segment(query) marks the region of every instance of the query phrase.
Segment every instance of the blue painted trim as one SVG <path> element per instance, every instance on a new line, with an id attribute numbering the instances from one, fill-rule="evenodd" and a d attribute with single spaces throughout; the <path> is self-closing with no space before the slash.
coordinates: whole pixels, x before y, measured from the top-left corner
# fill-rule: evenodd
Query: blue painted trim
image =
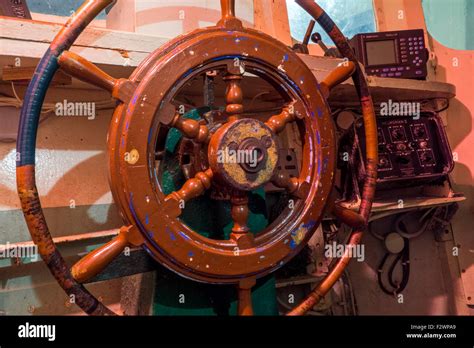
<path id="1" fill-rule="evenodd" d="M 17 152 L 19 155 L 17 158 L 17 167 L 35 164 L 35 157 L 37 130 L 42 106 L 49 85 L 54 75 L 58 68 L 57 56 L 53 54 L 49 47 L 36 69 L 33 77 L 26 91 L 20 118 L 17 143 Z"/>

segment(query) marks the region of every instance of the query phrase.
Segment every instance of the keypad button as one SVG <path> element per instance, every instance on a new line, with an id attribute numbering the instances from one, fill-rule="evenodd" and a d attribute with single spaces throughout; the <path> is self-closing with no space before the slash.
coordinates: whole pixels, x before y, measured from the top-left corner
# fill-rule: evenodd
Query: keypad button
<path id="1" fill-rule="evenodd" d="M 397 77 L 402 76 L 402 73 L 401 72 L 397 72 L 395 75 L 395 76 L 399 76 Z"/>

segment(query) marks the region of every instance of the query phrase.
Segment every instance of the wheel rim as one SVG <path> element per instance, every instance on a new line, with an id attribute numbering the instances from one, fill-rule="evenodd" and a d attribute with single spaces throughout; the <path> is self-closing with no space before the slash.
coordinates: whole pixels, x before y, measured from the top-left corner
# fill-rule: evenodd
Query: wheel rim
<path id="1" fill-rule="evenodd" d="M 38 245 L 41 256 L 62 288 L 75 299 L 75 303 L 87 313 L 96 315 L 113 314 L 77 281 L 77 272 L 72 274 L 57 249 L 50 235 L 42 210 L 35 183 L 35 145 L 40 111 L 46 91 L 59 63 L 65 68 L 77 73 L 79 66 L 86 66 L 89 75 L 82 79 L 108 89 L 114 97 L 122 102 L 114 113 L 114 120 L 127 119 L 132 113 L 129 105 L 140 96 L 140 84 L 134 83 L 133 78 L 146 77 L 147 69 L 138 68 L 129 80 L 115 80 L 97 69 L 66 52 L 81 32 L 99 12 L 112 3 L 112 1 L 89 1 L 85 2 L 56 37 L 40 62 L 27 91 L 20 121 L 17 148 L 17 181 L 18 191 L 26 221 L 33 240 Z M 371 207 L 375 189 L 377 154 L 377 136 L 374 110 L 365 79 L 360 67 L 356 64 L 354 81 L 361 100 L 367 139 L 367 169 L 360 210 L 358 216 L 340 212 L 340 208 L 333 211 L 345 222 L 356 225 L 355 219 L 366 223 Z M 193 41 L 193 37 L 212 33 L 214 41 L 224 29 L 247 35 L 256 35 L 251 39 L 257 41 L 265 37 L 266 44 L 273 42 L 276 49 L 283 50 L 282 45 L 267 36 L 248 29 L 243 29 L 241 23 L 234 15 L 234 1 L 221 0 L 223 16 L 217 28 L 198 31 L 173 41 L 150 56 L 141 66 L 145 67 L 154 60 L 159 61 L 174 49 Z M 328 129 L 329 122 L 320 125 L 315 117 L 319 138 L 314 131 L 311 136 L 329 144 L 321 147 L 317 163 L 326 164 L 326 176 L 319 178 L 325 182 L 324 191 L 319 192 L 325 202 L 332 186 L 334 158 L 334 133 Z M 131 226 L 123 226 L 118 237 L 109 243 L 103 251 L 108 261 L 119 253 L 129 243 L 133 245 L 143 244 L 159 260 L 159 253 L 146 230 L 139 228 L 143 233 L 139 233 Z M 138 140 L 127 136 L 129 123 L 111 124 L 109 136 L 109 151 L 114 154 L 116 150 L 119 156 L 110 156 L 111 186 L 114 187 L 118 175 L 130 169 L 118 160 L 124 154 L 120 149 L 122 140 L 129 145 Z M 348 43 L 340 31 L 321 8 L 311 1 L 296 1 L 317 20 L 333 40 L 343 55 L 357 63 Z M 307 299 L 293 310 L 290 315 L 303 314 L 322 298 L 342 273 L 348 262 L 348 256 L 344 255 L 331 272 L 313 291 Z M 255 281 L 255 276 L 266 274 L 278 266 L 255 269 L 244 275 L 245 279 L 239 281 L 239 314 L 252 314 L 250 290 Z M 143 218 L 136 215 L 128 197 L 112 189 L 118 205 L 132 207 L 132 209 L 122 209 L 125 220 L 139 224 Z M 307 110 L 316 110 L 321 119 L 329 120 L 329 109 L 316 82 L 310 83 L 311 96 L 320 96 L 319 110 L 313 107 Z M 324 207 L 324 203 L 318 204 L 312 199 L 312 206 L 318 206 L 317 213 L 312 212 L 314 220 L 302 240 L 306 241 L 319 221 Z M 221 278 L 205 272 L 194 278 L 211 282 L 222 282 Z M 363 229 L 359 228 L 352 232 L 349 243 L 356 244 L 360 241 Z M 307 71 L 306 67 L 298 63 L 299 58 L 285 48 L 288 55 L 296 57 L 297 67 Z M 234 283 L 241 273 L 235 272 L 227 280 Z M 161 117 L 160 122 L 167 124 L 173 120 Z M 309 191 L 310 197 L 315 197 L 313 185 Z M 174 271 L 186 275 L 185 268 Z M 204 173 L 200 178 L 203 184 L 207 179 Z M 161 261 L 165 264 L 171 258 L 165 257 Z M 302 227 L 310 221 L 302 219 Z M 315 130 L 311 122 L 307 128 Z M 239 59 L 246 60 L 246 55 L 241 55 Z M 330 89 L 323 81 L 326 92 Z M 295 254 L 287 252 L 288 258 Z M 272 52 L 267 53 L 270 61 Z M 147 147 L 142 144 L 145 154 Z M 231 57 L 238 54 L 230 52 Z M 125 180 L 126 187 L 131 184 Z M 171 210 L 165 209 L 169 216 Z M 97 253 L 90 258 L 97 258 Z"/>

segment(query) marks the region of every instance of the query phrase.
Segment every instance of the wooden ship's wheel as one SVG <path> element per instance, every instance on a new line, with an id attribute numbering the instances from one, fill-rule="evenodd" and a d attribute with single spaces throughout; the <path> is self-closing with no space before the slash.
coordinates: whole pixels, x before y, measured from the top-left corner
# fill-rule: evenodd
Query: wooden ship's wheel
<path id="1" fill-rule="evenodd" d="M 154 52 L 144 60 L 128 79 L 116 79 L 108 75 L 90 62 L 68 50 L 79 35 L 95 16 L 113 2 L 109 0 L 87 0 L 71 18 L 54 40 L 42 59 L 28 88 L 21 116 L 17 149 L 17 185 L 27 225 L 43 259 L 62 288 L 70 295 L 75 295 L 76 304 L 86 312 L 93 315 L 114 314 L 80 284 L 98 273 L 128 246 L 141 246 L 156 260 L 179 275 L 201 282 L 236 285 L 239 301 L 238 314 L 252 315 L 251 290 L 257 279 L 281 267 L 304 247 L 318 226 L 324 213 L 332 213 L 354 229 L 350 238 L 351 245 L 358 243 L 370 212 L 375 188 L 377 155 L 377 133 L 372 102 L 364 76 L 344 36 L 324 11 L 312 1 L 296 1 L 325 29 L 347 61 L 333 71 L 320 84 L 296 53 L 272 37 L 244 26 L 234 15 L 234 1 L 221 0 L 222 17 L 216 26 L 197 30 L 176 38 Z M 55 72 L 59 68 L 77 78 L 108 90 L 118 102 L 109 128 L 108 147 L 110 187 L 125 223 L 118 236 L 105 245 L 88 254 L 71 268 L 67 266 L 52 239 L 42 210 L 35 183 L 35 147 L 39 115 L 46 91 Z M 327 100 L 330 90 L 352 75 L 362 106 L 367 142 L 367 168 L 361 206 L 358 213 L 345 209 L 331 199 L 336 161 L 336 136 Z M 188 202 L 210 190 L 230 202 L 233 225 L 228 239 L 212 239 L 197 233 L 179 218 Z M 226 87 L 223 106 L 209 112 L 208 117 L 199 120 L 185 117 L 178 97 L 184 87 L 212 72 Z M 248 192 L 269 184 L 286 191 L 295 202 L 293 207 L 286 209 L 262 231 L 251 233 L 247 221 L 249 213 Z M 188 178 L 182 187 L 172 192 L 165 192 L 162 183 L 164 140 L 172 129 L 178 129 L 194 155 L 186 173 Z M 277 91 L 281 102 L 276 113 L 268 117 L 264 112 L 246 113 L 243 101 L 245 80 L 250 76 L 261 79 Z M 300 171 L 296 177 L 278 169 L 282 143 L 279 137 L 288 124 L 294 124 L 301 139 Z M 313 307 L 327 292 L 342 273 L 349 260 L 348 255 L 341 258 L 329 274 L 290 315 L 301 315 Z M 238 161 L 226 160 L 222 154 L 250 155 Z"/>

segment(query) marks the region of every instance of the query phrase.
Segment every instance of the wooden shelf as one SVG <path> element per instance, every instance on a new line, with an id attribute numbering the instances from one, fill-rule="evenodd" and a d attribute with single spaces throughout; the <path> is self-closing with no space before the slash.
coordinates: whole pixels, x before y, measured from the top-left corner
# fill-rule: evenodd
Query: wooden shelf
<path id="1" fill-rule="evenodd" d="M 450 99 L 456 96 L 456 87 L 452 84 L 440 82 L 419 80 L 391 78 L 383 78 L 372 76 L 367 77 L 369 87 L 374 101 L 385 101 L 389 98 L 396 100 L 402 100 L 443 98 Z M 309 66 L 316 78 L 320 81 L 339 64 L 344 60 L 335 58 L 313 56 L 300 54 L 300 58 Z M 357 102 L 358 98 L 351 79 L 349 79 L 334 89 L 331 93 L 329 101 L 333 101 Z"/>
<path id="2" fill-rule="evenodd" d="M 135 67 L 149 54 L 169 40 L 167 38 L 117 31 L 94 27 L 87 27 L 70 50 L 81 55 L 115 77 L 128 77 Z M 14 19 L 0 16 L 0 66 L 15 66 L 16 58 L 21 58 L 21 67 L 35 66 L 46 50 L 54 37 L 61 28 L 60 24 L 28 20 Z M 454 85 L 438 82 L 388 78 L 368 77 L 369 86 L 375 101 L 391 98 L 400 100 L 411 99 L 416 95 L 416 99 L 447 98 L 454 98 L 456 91 Z M 313 56 L 300 54 L 300 58 L 307 64 L 319 82 L 343 60 L 333 58 Z M 357 102 L 357 94 L 350 79 L 331 91 L 330 102 Z M 254 90 L 259 90 L 259 86 L 255 86 Z M 74 84 L 68 88 L 74 88 Z"/>

